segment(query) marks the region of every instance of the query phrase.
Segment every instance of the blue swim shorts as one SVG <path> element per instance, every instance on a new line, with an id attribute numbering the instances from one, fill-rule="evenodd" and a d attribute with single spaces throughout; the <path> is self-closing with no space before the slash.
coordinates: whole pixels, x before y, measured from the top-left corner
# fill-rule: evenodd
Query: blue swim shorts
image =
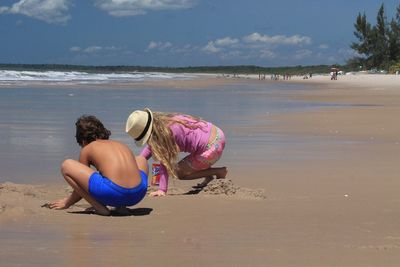
<path id="1" fill-rule="evenodd" d="M 134 205 L 138 203 L 143 199 L 146 194 L 147 190 L 147 182 L 148 178 L 145 172 L 140 171 L 141 183 L 137 186 L 133 188 L 126 188 L 118 185 L 113 182 L 108 178 L 103 176 L 99 173 L 95 172 L 90 176 L 89 181 L 89 191 L 90 195 L 96 199 L 97 201 L 106 206 L 120 207 L 123 206 L 130 206 Z"/>

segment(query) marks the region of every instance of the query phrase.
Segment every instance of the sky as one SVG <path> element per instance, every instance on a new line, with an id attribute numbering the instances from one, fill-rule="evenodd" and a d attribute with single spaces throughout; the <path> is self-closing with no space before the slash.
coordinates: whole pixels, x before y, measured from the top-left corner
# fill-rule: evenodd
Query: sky
<path id="1" fill-rule="evenodd" d="M 354 23 L 359 13 L 365 13 L 369 22 L 375 26 L 379 6 L 384 4 L 388 21 L 395 16 L 395 8 L 400 5 L 400 1 L 365 0 L 281 0 L 277 1 L 263 0 L 18 0 L 14 1 L 0 0 L 0 63 L 39 64 L 117 65 L 166 66 L 174 67 L 236 65 L 256 65 L 266 67 L 329 64 L 342 64 L 356 53 L 349 46 L 356 40 L 354 36 Z"/>

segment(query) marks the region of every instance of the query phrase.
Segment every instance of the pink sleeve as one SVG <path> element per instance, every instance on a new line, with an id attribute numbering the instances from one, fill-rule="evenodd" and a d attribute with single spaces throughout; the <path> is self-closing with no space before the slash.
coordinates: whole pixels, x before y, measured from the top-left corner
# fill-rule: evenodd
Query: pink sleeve
<path id="1" fill-rule="evenodd" d="M 162 164 L 160 165 L 160 169 L 159 173 L 160 175 L 159 186 L 159 190 L 160 190 L 166 193 L 168 189 L 168 180 L 169 176 L 166 167 Z"/>
<path id="2" fill-rule="evenodd" d="M 140 153 L 140 156 L 142 156 L 148 160 L 151 158 L 152 154 L 152 153 L 149 146 L 147 144 Z"/>
<path id="3" fill-rule="evenodd" d="M 168 189 L 168 180 L 169 176 L 166 167 L 162 164 L 161 163 L 159 173 L 160 177 L 159 184 L 159 190 L 161 190 L 166 193 Z M 148 160 L 151 158 L 152 154 L 150 147 L 147 144 L 141 152 L 140 155 L 144 157 Z"/>

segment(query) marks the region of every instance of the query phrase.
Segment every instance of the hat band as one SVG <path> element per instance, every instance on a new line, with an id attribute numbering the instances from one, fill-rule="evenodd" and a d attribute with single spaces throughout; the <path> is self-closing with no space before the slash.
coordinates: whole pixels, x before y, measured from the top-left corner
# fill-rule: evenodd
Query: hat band
<path id="1" fill-rule="evenodd" d="M 151 115 L 149 111 L 148 110 L 144 110 L 146 111 L 148 115 L 148 119 L 145 127 L 140 135 L 136 138 L 134 139 L 137 141 L 141 140 L 144 137 L 148 130 L 150 126 L 151 122 Z"/>

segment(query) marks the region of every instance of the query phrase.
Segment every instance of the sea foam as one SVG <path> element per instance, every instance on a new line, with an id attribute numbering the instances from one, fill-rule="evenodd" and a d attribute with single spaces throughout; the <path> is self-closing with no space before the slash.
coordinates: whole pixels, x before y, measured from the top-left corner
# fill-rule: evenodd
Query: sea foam
<path id="1" fill-rule="evenodd" d="M 116 83 L 114 82 L 124 83 L 148 81 L 169 80 L 174 79 L 183 80 L 192 79 L 193 75 L 170 73 L 148 72 L 135 72 L 113 73 L 94 73 L 74 71 L 26 71 L 4 70 L 0 70 L 0 84 L 11 84 L 18 85 L 19 83 L 34 82 L 62 83 L 64 82 L 80 84 L 85 84 L 92 83 L 99 84 Z"/>

